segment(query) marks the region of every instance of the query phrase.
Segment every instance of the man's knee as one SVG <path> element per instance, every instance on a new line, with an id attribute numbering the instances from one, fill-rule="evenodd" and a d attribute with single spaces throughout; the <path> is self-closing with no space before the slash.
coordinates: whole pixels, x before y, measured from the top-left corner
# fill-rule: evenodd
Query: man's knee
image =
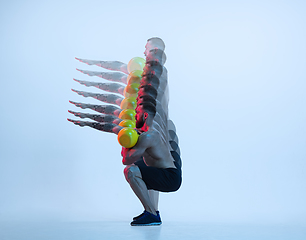
<path id="1" fill-rule="evenodd" d="M 142 177 L 141 174 L 140 170 L 137 165 L 132 164 L 134 165 L 127 165 L 129 166 L 125 167 L 124 172 L 125 177 L 128 182 L 130 182 L 133 178 L 137 177 L 140 178 Z"/>

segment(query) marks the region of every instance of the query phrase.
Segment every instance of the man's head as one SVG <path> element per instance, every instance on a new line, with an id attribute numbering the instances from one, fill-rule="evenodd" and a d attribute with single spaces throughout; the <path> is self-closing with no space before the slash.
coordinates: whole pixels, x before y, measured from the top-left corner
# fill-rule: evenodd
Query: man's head
<path id="1" fill-rule="evenodd" d="M 163 66 L 158 62 L 156 61 L 148 61 L 147 63 L 146 61 L 145 67 L 144 65 L 142 76 L 151 75 L 155 75 L 158 79 L 162 74 L 163 70 Z"/>
<path id="2" fill-rule="evenodd" d="M 163 50 L 159 49 L 151 49 L 146 56 L 146 62 L 152 61 L 156 61 L 158 62 L 162 65 L 164 65 L 166 61 L 166 55 Z"/>
<path id="3" fill-rule="evenodd" d="M 145 46 L 145 50 L 144 55 L 147 56 L 148 52 L 152 49 L 161 49 L 163 52 L 165 48 L 165 45 L 162 39 L 157 37 L 153 37 L 153 38 L 148 39 L 146 44 Z"/>
<path id="4" fill-rule="evenodd" d="M 158 89 L 160 81 L 159 82 L 159 78 L 158 78 L 154 75 L 145 75 L 147 76 L 143 76 L 140 82 L 140 83 L 141 86 L 146 85 L 150 85 L 154 87 L 156 89 Z"/>
<path id="5" fill-rule="evenodd" d="M 154 98 L 155 100 L 157 96 L 157 94 L 158 94 L 156 89 L 153 86 L 149 85 L 144 85 L 140 86 L 138 93 L 137 101 L 139 97 L 143 95 L 148 95 Z"/>
<path id="6" fill-rule="evenodd" d="M 153 120 L 156 113 L 156 107 L 152 104 L 148 102 L 139 103 L 135 110 L 136 112 L 135 118 L 136 120 L 136 128 L 143 128 L 147 130 L 148 128 L 152 126 Z"/>
<path id="7" fill-rule="evenodd" d="M 149 95 L 142 95 L 138 97 L 137 100 L 137 105 L 141 104 L 142 103 L 150 103 L 154 105 L 155 107 L 156 105 L 156 99 L 155 99 Z"/>

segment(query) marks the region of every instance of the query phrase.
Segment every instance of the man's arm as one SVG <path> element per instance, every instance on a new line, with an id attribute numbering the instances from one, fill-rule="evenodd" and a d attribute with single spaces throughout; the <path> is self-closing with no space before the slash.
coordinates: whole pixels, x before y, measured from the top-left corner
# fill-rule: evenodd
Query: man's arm
<path id="1" fill-rule="evenodd" d="M 124 90 L 126 86 L 118 83 L 101 83 L 97 82 L 83 81 L 75 79 L 73 79 L 74 81 L 79 82 L 79 83 L 88 87 L 93 86 L 102 90 L 109 92 L 117 93 L 123 95 L 124 95 Z"/>
<path id="2" fill-rule="evenodd" d="M 100 94 L 88 92 L 80 91 L 72 89 L 70 89 L 74 92 L 85 97 L 92 97 L 100 101 L 112 104 L 116 104 L 116 105 L 120 106 L 121 103 L 124 98 L 124 97 L 119 96 L 115 94 Z"/>
<path id="3" fill-rule="evenodd" d="M 94 122 L 82 121 L 78 121 L 70 119 L 66 119 L 69 121 L 73 123 L 82 127 L 87 126 L 94 128 L 101 131 L 106 132 L 118 134 L 121 129 L 123 129 L 124 128 L 113 123 L 100 123 Z"/>
<path id="4" fill-rule="evenodd" d="M 78 69 L 75 69 L 83 73 L 88 75 L 89 76 L 97 76 L 99 77 L 110 81 L 119 82 L 126 84 L 127 84 L 127 79 L 128 75 L 120 72 L 104 72 L 90 71 Z"/>
<path id="5" fill-rule="evenodd" d="M 152 138 L 151 134 L 145 133 L 144 133 L 140 135 L 138 141 L 134 147 L 130 148 L 123 148 L 122 150 L 122 154 L 123 158 L 122 162 L 124 165 L 128 165 L 132 164 L 138 160 L 144 153 L 149 147 L 151 147 L 152 142 L 151 139 Z"/>
<path id="6" fill-rule="evenodd" d="M 103 123 L 113 123 L 117 125 L 119 125 L 120 122 L 123 121 L 123 120 L 113 115 L 101 114 L 90 114 L 86 113 L 76 112 L 69 110 L 67 111 L 72 114 L 73 114 L 78 117 L 83 118 L 89 118 L 98 122 Z"/>
<path id="7" fill-rule="evenodd" d="M 91 109 L 100 113 L 104 114 L 113 115 L 118 117 L 120 114 L 122 110 L 121 108 L 111 105 L 97 105 L 91 104 L 79 103 L 71 101 L 68 101 L 73 104 L 77 107 L 79 107 L 83 109 Z"/>
<path id="8" fill-rule="evenodd" d="M 127 64 L 124 63 L 119 61 L 105 61 L 89 60 L 85 59 L 75 58 L 75 59 L 80 61 L 81 62 L 85 63 L 89 65 L 95 65 L 109 70 L 118 71 L 125 72 L 123 73 L 129 74 L 127 68 Z"/>

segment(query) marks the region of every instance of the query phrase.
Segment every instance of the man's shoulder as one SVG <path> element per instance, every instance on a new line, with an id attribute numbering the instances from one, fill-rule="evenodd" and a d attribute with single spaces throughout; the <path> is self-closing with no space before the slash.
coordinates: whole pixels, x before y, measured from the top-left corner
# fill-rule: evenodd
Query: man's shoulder
<path id="1" fill-rule="evenodd" d="M 147 131 L 140 134 L 139 139 L 140 141 L 144 141 L 147 142 L 147 145 L 150 145 L 156 142 L 156 141 L 159 137 L 159 135 L 160 135 L 158 131 L 154 129 L 151 129 Z"/>
<path id="2" fill-rule="evenodd" d="M 141 137 L 144 138 L 150 138 L 155 137 L 159 135 L 159 133 L 155 128 L 154 130 L 153 128 L 149 130 L 140 134 Z"/>

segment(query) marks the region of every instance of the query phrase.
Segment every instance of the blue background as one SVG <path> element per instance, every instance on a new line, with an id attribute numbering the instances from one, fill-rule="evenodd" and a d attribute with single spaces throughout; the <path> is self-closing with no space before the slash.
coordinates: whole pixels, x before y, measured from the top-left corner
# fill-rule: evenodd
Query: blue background
<path id="1" fill-rule="evenodd" d="M 86 88 L 71 79 L 100 81 L 102 79 L 87 76 L 74 69 L 99 70 L 103 69 L 79 63 L 74 57 L 99 60 L 118 60 L 126 63 L 135 56 L 142 56 L 147 39 L 154 36 L 162 37 L 166 45 L 168 77 L 170 89 L 169 115 L 177 127 L 183 162 L 183 183 L 179 192 L 160 195 L 160 208 L 164 220 L 195 220 L 207 222 L 243 222 L 306 223 L 306 131 L 305 70 L 306 58 L 305 1 L 160 1 L 13 1 L 0 2 L 0 53 L 1 83 L 0 106 L 1 113 L 0 138 L 0 220 L 116 220 L 129 219 L 143 210 L 124 178 L 119 146 L 115 135 L 99 132 L 90 128 L 80 128 L 67 121 L 66 117 L 73 117 L 67 110 L 80 111 L 67 100 L 99 104 L 97 100 L 84 98 L 74 93 L 70 89 L 99 92 L 96 88 Z"/>

